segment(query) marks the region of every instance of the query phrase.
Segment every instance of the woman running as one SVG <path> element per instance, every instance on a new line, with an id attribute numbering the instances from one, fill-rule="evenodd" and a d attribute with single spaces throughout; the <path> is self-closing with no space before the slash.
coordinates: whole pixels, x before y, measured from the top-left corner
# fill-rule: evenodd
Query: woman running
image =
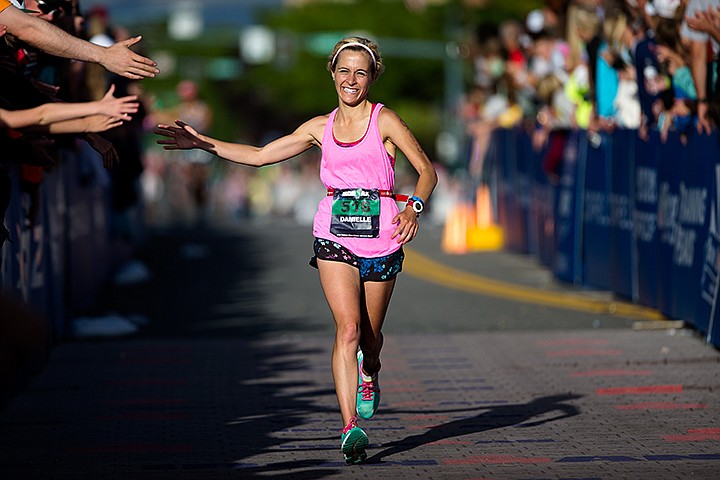
<path id="1" fill-rule="evenodd" d="M 258 167 L 285 161 L 315 146 L 321 149 L 320 179 L 327 189 L 327 196 L 319 203 L 313 226 L 314 254 L 310 264 L 318 269 L 321 285 L 335 321 L 336 330 L 332 356 L 332 372 L 342 420 L 341 450 L 348 464 L 359 463 L 367 458 L 368 435 L 357 425 L 359 418 L 372 418 L 381 400 L 378 376 L 383 338 L 381 331 L 397 276 L 401 270 L 404 257 L 403 246 L 414 238 L 418 231 L 418 219 L 437 182 L 437 176 L 433 166 L 407 125 L 394 111 L 368 99 L 370 87 L 383 71 L 384 67 L 377 45 L 364 37 L 347 37 L 336 44 L 327 64 L 338 96 L 338 107 L 330 113 L 310 119 L 290 134 L 260 147 L 221 141 L 201 134 L 180 119 L 173 125 L 158 125 L 155 133 L 168 138 L 157 141 L 167 150 L 202 149 L 224 159 L 244 165 Z M 399 148 L 419 175 L 415 189 L 409 198 L 394 194 L 394 171 L 396 152 Z"/>

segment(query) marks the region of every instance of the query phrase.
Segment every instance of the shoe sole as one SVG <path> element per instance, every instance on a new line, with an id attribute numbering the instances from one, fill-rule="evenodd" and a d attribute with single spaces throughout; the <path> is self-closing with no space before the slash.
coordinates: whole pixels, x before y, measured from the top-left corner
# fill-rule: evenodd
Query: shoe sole
<path id="1" fill-rule="evenodd" d="M 366 459 L 367 457 L 366 449 L 369 443 L 368 436 L 359 428 L 350 431 L 342 446 L 341 450 L 345 457 L 346 464 L 355 464 L 360 463 Z"/>

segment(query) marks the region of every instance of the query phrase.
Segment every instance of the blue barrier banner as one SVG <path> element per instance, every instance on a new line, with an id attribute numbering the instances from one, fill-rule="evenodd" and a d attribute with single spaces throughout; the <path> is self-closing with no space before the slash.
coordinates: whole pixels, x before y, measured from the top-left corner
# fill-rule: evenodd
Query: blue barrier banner
<path id="1" fill-rule="evenodd" d="M 536 170 L 540 157 L 538 152 L 536 152 L 532 145 L 532 136 L 521 130 L 519 137 L 519 156 L 520 154 L 519 166 L 521 182 L 526 182 L 523 198 L 521 200 L 521 207 L 524 213 L 526 221 L 526 243 L 527 253 L 535 256 L 539 256 L 540 235 L 538 221 L 538 210 L 539 206 L 536 202 L 536 188 L 538 181 Z"/>
<path id="2" fill-rule="evenodd" d="M 679 178 L 677 208 L 677 217 L 672 265 L 673 290 L 672 290 L 674 310 L 678 318 L 682 318 L 695 326 L 702 333 L 707 333 L 708 319 L 707 312 L 700 319 L 697 314 L 701 279 L 704 260 L 703 249 L 708 234 L 710 205 L 710 183 L 714 175 L 716 157 L 707 155 L 707 152 L 717 149 L 717 138 L 704 135 L 692 135 L 687 145 L 680 144 L 679 150 L 674 149 L 675 161 L 679 163 Z"/>
<path id="3" fill-rule="evenodd" d="M 19 209 L 13 206 L 15 202 L 12 194 L 17 188 L 17 175 L 13 172 L 11 167 L 0 167 L 0 188 L 7 188 L 10 192 L 10 202 L 5 213 L 4 224 L 8 230 L 9 237 L 3 244 L 0 253 L 2 262 L 0 265 L 0 288 L 9 294 L 14 287 L 17 277 L 13 276 L 15 269 L 14 260 L 17 256 L 16 246 L 18 245 L 16 225 L 19 211 Z"/>
<path id="4" fill-rule="evenodd" d="M 717 318 L 720 314 L 718 306 L 718 295 L 720 288 L 720 282 L 718 278 L 720 274 L 720 159 L 716 159 L 714 167 L 714 175 L 710 184 L 710 204 L 708 233 L 703 250 L 703 263 L 700 284 L 700 298 L 697 308 L 697 318 L 708 318 L 707 341 L 720 347 L 720 322 Z"/>
<path id="5" fill-rule="evenodd" d="M 612 150 L 611 189 L 610 201 L 611 223 L 611 237 L 609 263 L 611 289 L 619 295 L 634 301 L 638 299 L 637 286 L 637 267 L 634 232 L 634 194 L 635 146 L 637 135 L 636 130 L 618 129 L 613 133 Z"/>
<path id="6" fill-rule="evenodd" d="M 632 177 L 635 183 L 634 198 L 634 224 L 637 258 L 637 284 L 638 300 L 642 305 L 658 308 L 659 262 L 659 238 L 657 225 L 658 213 L 658 197 L 659 193 L 658 166 L 661 145 L 658 132 L 650 132 L 650 138 L 646 141 L 636 140 L 635 171 Z"/>
<path id="7" fill-rule="evenodd" d="M 658 215 L 657 219 L 658 237 L 658 271 L 659 275 L 658 292 L 658 307 L 663 314 L 675 318 L 680 318 L 678 308 L 674 303 L 675 297 L 672 293 L 675 285 L 673 277 L 673 261 L 675 249 L 675 239 L 678 228 L 677 221 L 679 198 L 680 172 L 680 166 L 683 160 L 681 156 L 682 145 L 677 135 L 670 134 L 665 144 L 660 144 L 660 152 L 658 162 Z"/>
<path id="8" fill-rule="evenodd" d="M 542 159 L 546 152 L 546 148 L 538 152 L 531 151 L 533 157 L 532 173 L 533 177 L 532 190 L 532 200 L 529 206 L 529 213 L 528 217 L 530 224 L 529 228 L 531 249 L 535 252 L 542 264 L 549 268 L 554 267 L 555 253 L 554 218 L 554 210 L 556 190 L 548 178 L 548 174 L 543 168 Z"/>
<path id="9" fill-rule="evenodd" d="M 677 134 L 671 133 L 665 143 L 661 142 L 657 132 L 650 132 L 649 142 L 639 139 L 635 131 L 617 130 L 590 141 L 586 131 L 571 132 L 562 155 L 562 170 L 557 185 L 552 184 L 539 166 L 543 152 L 531 152 L 520 130 L 497 133 L 492 150 L 496 155 L 498 189 L 501 193 L 502 224 L 513 239 L 512 248 L 525 245 L 532 253 L 550 259 L 555 278 L 577 285 L 584 284 L 607 289 L 640 303 L 656 308 L 669 317 L 683 319 L 700 332 L 715 346 L 720 345 L 720 189 L 720 143 L 716 131 L 710 136 L 692 135 L 684 145 Z M 543 244 L 552 241 L 555 248 L 546 250 Z M 552 198 L 552 218 L 546 215 Z M 529 190 L 525 176 L 533 182 Z M 525 196 L 531 190 L 530 202 Z"/>
<path id="10" fill-rule="evenodd" d="M 10 241 L 4 244 L 2 250 L 2 269 L 0 273 L 0 286 L 7 294 L 19 299 L 48 320 L 48 329 L 54 340 L 66 336 L 68 308 L 77 311 L 92 306 L 97 299 L 99 291 L 107 279 L 108 264 L 113 255 L 108 237 L 109 227 L 109 178 L 98 153 L 83 142 L 85 156 L 73 150 L 64 150 L 60 166 L 52 168 L 39 168 L 28 165 L 12 165 L 5 168 L 10 188 L 10 202 L 3 221 L 10 232 Z M 3 178 L 2 188 L 8 188 Z"/>
<path id="11" fill-rule="evenodd" d="M 510 175 L 508 172 L 508 159 L 509 154 L 506 147 L 508 143 L 507 137 L 510 135 L 510 131 L 506 129 L 495 129 L 492 134 L 492 145 L 489 149 L 489 155 L 488 160 L 492 163 L 497 180 L 496 193 L 496 199 L 497 221 L 503 230 L 505 237 L 509 234 L 511 227 L 510 222 L 511 216 L 511 201 L 514 195 L 511 182 Z"/>
<path id="12" fill-rule="evenodd" d="M 50 275 L 50 266 L 46 252 L 46 225 L 44 221 L 45 209 L 43 188 L 34 181 L 23 180 L 22 167 L 13 165 L 9 169 L 12 193 L 5 220 L 8 226 L 11 242 L 3 247 L 9 251 L 2 265 L 8 280 L 4 287 L 9 294 L 18 298 L 43 315 L 48 315 L 48 295 L 47 280 Z"/>
<path id="13" fill-rule="evenodd" d="M 581 284 L 582 280 L 581 247 L 582 203 L 583 179 L 585 175 L 585 162 L 588 145 L 587 138 L 584 132 L 571 132 L 568 137 L 564 149 L 560 182 L 556 190 L 554 209 L 554 229 L 555 249 L 553 271 L 556 277 L 560 280 L 577 285 Z"/>
<path id="14" fill-rule="evenodd" d="M 535 254 L 537 251 L 537 244 L 536 233 L 532 231 L 530 207 L 532 203 L 532 186 L 534 182 L 534 164 L 537 160 L 537 156 L 534 151 L 531 144 L 531 138 L 525 130 L 521 129 L 516 129 L 517 157 L 516 187 L 520 193 L 519 198 L 520 202 L 518 208 L 522 225 L 522 235 L 518 235 L 518 242 L 517 247 L 518 251 L 525 253 L 531 253 Z"/>
<path id="15" fill-rule="evenodd" d="M 6 172 L 9 182 L 10 194 L 10 202 L 5 213 L 4 221 L 6 226 L 9 231 L 9 238 L 4 244 L 2 250 L 2 287 L 7 293 L 21 299 L 20 291 L 18 287 L 19 277 L 20 272 L 18 260 L 20 257 L 21 217 L 20 198 L 19 192 L 20 186 L 20 175 L 18 166 L 12 165 L 7 168 Z"/>
<path id="16" fill-rule="evenodd" d="M 518 129 L 504 131 L 500 138 L 502 145 L 498 153 L 500 176 L 498 212 L 499 222 L 503 226 L 505 245 L 509 250 L 525 253 L 528 251 L 527 232 L 527 204 L 529 200 L 529 179 L 526 173 L 528 160 L 520 158 L 523 151 L 521 137 L 528 137 L 524 132 Z"/>
<path id="17" fill-rule="evenodd" d="M 711 323 L 708 328 L 709 332 L 706 340 L 717 348 L 720 347 L 720 322 L 717 317 L 720 315 L 717 303 L 717 293 L 715 297 L 715 301 L 713 304 L 712 314 L 710 318 Z"/>
<path id="18" fill-rule="evenodd" d="M 610 271 L 608 259 L 610 257 L 611 231 L 610 194 L 611 193 L 613 140 L 611 134 L 601 133 L 601 142 L 588 148 L 584 181 L 583 216 L 583 263 L 584 269 L 583 284 L 603 289 L 610 289 Z"/>
<path id="19" fill-rule="evenodd" d="M 703 253 L 704 253 L 703 271 L 701 279 L 701 299 L 698 308 L 700 318 L 703 313 L 709 310 L 708 318 L 707 341 L 716 347 L 720 347 L 720 307 L 719 301 L 720 293 L 720 182 L 720 156 L 715 154 L 714 174 L 710 183 L 710 205 L 708 235 Z M 716 142 L 719 134 L 715 130 L 714 135 Z"/>
<path id="20" fill-rule="evenodd" d="M 679 158 L 680 168 L 677 226 L 672 274 L 675 284 L 673 290 L 673 304 L 677 306 L 677 315 L 692 324 L 702 333 L 707 333 L 709 314 L 707 308 L 702 308 L 702 281 L 711 216 L 711 201 L 714 190 L 713 181 L 718 160 L 716 155 L 707 155 L 708 152 L 717 151 L 717 136 L 692 135 Z"/>
<path id="21" fill-rule="evenodd" d="M 535 221 L 538 234 L 538 257 L 541 263 L 548 268 L 553 268 L 555 260 L 555 246 L 556 242 L 554 234 L 555 232 L 553 208 L 556 202 L 557 188 L 545 179 L 545 183 L 538 183 L 534 188 L 533 195 L 535 207 Z"/>

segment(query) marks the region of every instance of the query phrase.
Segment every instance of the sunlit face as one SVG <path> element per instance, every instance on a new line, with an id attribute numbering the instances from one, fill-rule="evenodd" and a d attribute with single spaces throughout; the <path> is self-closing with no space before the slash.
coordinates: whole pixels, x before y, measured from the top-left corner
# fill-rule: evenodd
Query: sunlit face
<path id="1" fill-rule="evenodd" d="M 369 92 L 369 88 L 372 82 L 371 73 L 372 63 L 367 53 L 347 49 L 341 51 L 336 62 L 336 67 L 332 75 L 337 93 L 341 101 L 349 105 L 356 105 L 365 100 Z"/>

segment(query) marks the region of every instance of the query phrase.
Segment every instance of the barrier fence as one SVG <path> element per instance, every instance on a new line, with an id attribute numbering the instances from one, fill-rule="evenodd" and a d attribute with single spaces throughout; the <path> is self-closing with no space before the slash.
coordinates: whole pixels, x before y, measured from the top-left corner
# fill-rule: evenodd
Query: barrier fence
<path id="1" fill-rule="evenodd" d="M 4 173 L 9 176 L 10 200 L 4 222 L 9 231 L 9 240 L 4 243 L 1 253 L 0 286 L 5 294 L 20 300 L 48 320 L 47 329 L 51 339 L 56 340 L 69 335 L 70 320 L 73 315 L 84 313 L 93 306 L 113 270 L 130 257 L 130 249 L 113 238 L 111 225 L 112 215 L 110 208 L 110 180 L 100 158 L 83 143 L 79 150 L 63 150 L 60 166 L 43 171 L 40 178 L 27 174 L 27 166 L 11 165 L 4 167 Z"/>
<path id="2" fill-rule="evenodd" d="M 498 222 L 504 231 L 506 248 L 537 256 L 560 280 L 578 286 L 606 289 L 633 302 L 656 308 L 666 316 L 683 320 L 705 336 L 715 346 L 720 346 L 720 327 L 718 301 L 718 274 L 720 267 L 720 146 L 717 133 L 691 136 L 685 143 L 675 134 L 662 143 L 657 132 L 651 132 L 648 141 L 640 140 L 636 130 L 620 130 L 589 137 L 586 131 L 567 132 L 559 175 L 553 182 L 542 167 L 550 150 L 533 151 L 529 134 L 521 129 L 499 129 L 494 132 L 486 162 L 492 173 Z"/>
<path id="3" fill-rule="evenodd" d="M 535 152 L 528 133 L 521 129 L 499 129 L 494 132 L 486 163 L 491 168 L 498 222 L 503 229 L 505 248 L 537 256 L 559 280 L 578 286 L 605 288 L 634 302 L 653 307 L 670 317 L 684 320 L 707 337 L 708 342 L 720 347 L 720 327 L 718 301 L 720 261 L 720 147 L 717 134 L 690 137 L 685 145 L 673 134 L 664 144 L 653 131 L 648 142 L 639 139 L 635 130 L 618 130 L 602 135 L 591 144 L 585 131 L 568 132 L 563 148 L 559 176 L 552 183 L 542 165 L 548 151 Z M 5 219 L 11 239 L 3 245 L 0 287 L 46 315 L 53 337 L 67 336 L 68 318 L 91 307 L 112 271 L 129 258 L 129 250 L 112 238 L 109 195 L 110 183 L 99 159 L 82 150 L 64 150 L 61 166 L 45 172 L 40 184 L 29 183 L 19 164 L 7 167 L 12 195 Z"/>

